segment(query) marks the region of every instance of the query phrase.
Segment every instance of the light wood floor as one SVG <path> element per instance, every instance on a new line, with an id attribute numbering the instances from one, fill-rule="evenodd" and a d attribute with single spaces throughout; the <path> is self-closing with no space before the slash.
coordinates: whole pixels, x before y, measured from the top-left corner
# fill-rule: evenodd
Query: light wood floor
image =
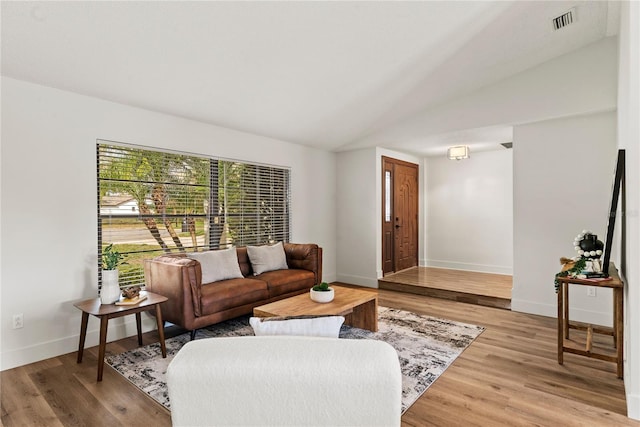
<path id="1" fill-rule="evenodd" d="M 623 381 L 616 378 L 615 364 L 565 353 L 564 366 L 556 364 L 556 324 L 554 319 L 410 294 L 381 290 L 379 296 L 380 305 L 399 308 L 423 314 L 481 325 L 486 329 L 407 412 L 402 419 L 403 426 L 532 426 L 593 426 L 640 425 L 627 417 Z M 83 364 L 76 364 L 76 354 L 72 353 L 1 373 L 2 422 L 7 426 L 170 426 L 170 414 L 109 367 L 105 367 L 103 383 L 95 383 L 97 347 L 86 350 Z M 118 353 L 137 346 L 136 338 L 132 337 L 108 344 L 107 352 Z M 144 335 L 145 343 L 153 342 L 157 337 L 155 331 Z"/>
<path id="2" fill-rule="evenodd" d="M 380 289 L 386 289 L 412 293 L 462 302 L 493 307 L 511 309 L 512 276 L 506 275 L 427 267 L 414 267 L 399 272 L 386 275 L 378 281 Z"/>

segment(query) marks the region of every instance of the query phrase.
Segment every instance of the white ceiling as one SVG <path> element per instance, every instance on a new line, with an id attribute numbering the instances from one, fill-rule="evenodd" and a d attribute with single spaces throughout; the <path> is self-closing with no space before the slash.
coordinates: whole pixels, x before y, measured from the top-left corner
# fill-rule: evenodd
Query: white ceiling
<path id="1" fill-rule="evenodd" d="M 403 120 L 423 110 L 434 107 L 617 32 L 616 2 L 572 1 L 538 1 L 312 2 L 2 2 L 2 75 L 135 106 L 324 149 L 340 150 L 382 131 L 402 127 Z M 446 135 L 416 135 L 395 141 L 389 148 L 427 156 L 442 147 L 459 143 L 489 145 L 510 140 L 510 126 L 455 131 Z M 551 18 L 576 6 L 579 18 L 569 31 L 551 31 Z"/>

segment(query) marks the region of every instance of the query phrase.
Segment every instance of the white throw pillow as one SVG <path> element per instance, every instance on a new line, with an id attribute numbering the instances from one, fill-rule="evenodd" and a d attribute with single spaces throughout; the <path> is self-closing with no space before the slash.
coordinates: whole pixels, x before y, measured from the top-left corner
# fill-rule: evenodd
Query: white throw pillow
<path id="1" fill-rule="evenodd" d="M 345 319 L 343 316 L 330 316 L 316 317 L 302 316 L 298 318 L 266 318 L 250 317 L 250 323 L 256 336 L 288 335 L 293 336 L 303 336 L 326 337 L 338 338 L 340 329 Z"/>
<path id="2" fill-rule="evenodd" d="M 235 246 L 227 249 L 202 252 L 187 253 L 187 257 L 199 261 L 201 265 L 202 275 L 202 284 L 206 284 L 223 280 L 237 278 L 243 278 L 239 265 Z"/>
<path id="3" fill-rule="evenodd" d="M 247 253 L 255 276 L 269 271 L 288 269 L 284 248 L 282 242 L 278 242 L 277 244 L 270 246 L 266 245 L 262 246 L 247 246 Z"/>

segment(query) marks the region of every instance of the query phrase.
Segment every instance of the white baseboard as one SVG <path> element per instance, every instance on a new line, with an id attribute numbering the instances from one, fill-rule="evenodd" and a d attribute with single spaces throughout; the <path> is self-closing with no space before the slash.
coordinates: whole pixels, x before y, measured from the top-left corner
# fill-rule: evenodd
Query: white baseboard
<path id="1" fill-rule="evenodd" d="M 0 370 L 6 370 L 76 351 L 78 350 L 79 338 L 79 334 L 12 350 L 1 353 L 0 362 Z M 135 317 L 131 316 L 133 320 L 120 323 L 110 320 L 107 337 L 107 342 L 109 342 L 136 335 L 137 331 L 135 321 Z M 85 348 L 96 346 L 99 344 L 99 329 L 87 330 L 85 344 Z M 143 332 L 151 331 L 156 329 L 156 319 L 143 312 L 142 327 Z M 81 326 L 78 323 L 78 331 Z"/>
<path id="2" fill-rule="evenodd" d="M 326 275 L 323 274 L 322 281 L 324 282 L 331 283 L 336 281 L 336 274 Z"/>
<path id="3" fill-rule="evenodd" d="M 640 420 L 640 395 L 636 394 L 626 393 L 627 407 L 627 416 L 632 419 L 636 420 Z"/>
<path id="4" fill-rule="evenodd" d="M 429 267 L 433 267 L 469 271 L 509 275 L 513 275 L 513 267 L 465 263 L 451 261 L 433 260 L 429 259 L 421 262 L 419 264 Z"/>
<path id="5" fill-rule="evenodd" d="M 544 304 L 522 300 L 512 299 L 511 304 L 511 311 L 521 312 L 531 314 L 539 315 L 547 317 L 557 318 L 557 308 L 556 304 Z M 612 317 L 611 313 L 590 311 L 572 307 L 570 307 L 570 319 L 573 321 L 583 322 L 603 326 L 612 327 Z"/>
<path id="6" fill-rule="evenodd" d="M 557 318 L 557 309 L 556 305 L 549 305 L 512 298 L 511 305 L 511 311 L 521 312 L 523 313 L 534 314 L 543 316 Z"/>
<path id="7" fill-rule="evenodd" d="M 337 274 L 337 281 L 340 282 L 368 287 L 373 288 L 378 288 L 377 278 L 375 278 L 360 276 L 344 274 Z"/>

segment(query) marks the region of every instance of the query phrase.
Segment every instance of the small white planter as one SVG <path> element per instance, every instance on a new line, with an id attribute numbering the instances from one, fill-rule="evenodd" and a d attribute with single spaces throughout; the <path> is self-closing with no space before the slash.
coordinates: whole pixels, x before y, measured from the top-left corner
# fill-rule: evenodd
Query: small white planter
<path id="1" fill-rule="evenodd" d="M 334 289 L 330 287 L 329 286 L 329 291 L 314 291 L 312 288 L 310 291 L 310 298 L 314 301 L 320 303 L 326 303 L 331 302 L 334 298 Z"/>
<path id="2" fill-rule="evenodd" d="M 102 270 L 102 285 L 100 293 L 101 304 L 112 304 L 119 300 L 120 296 L 119 277 L 119 273 L 117 269 L 113 270 Z"/>

